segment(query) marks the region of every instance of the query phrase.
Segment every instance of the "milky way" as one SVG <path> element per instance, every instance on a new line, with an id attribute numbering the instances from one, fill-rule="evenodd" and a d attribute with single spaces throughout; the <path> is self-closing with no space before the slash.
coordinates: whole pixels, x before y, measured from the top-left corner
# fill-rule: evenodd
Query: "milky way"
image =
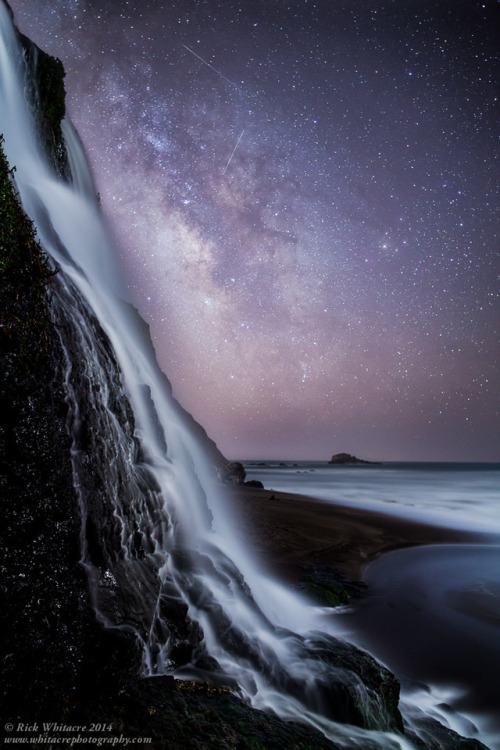
<path id="1" fill-rule="evenodd" d="M 132 298 L 151 327 L 158 358 L 182 404 L 194 414 L 229 457 L 324 458 L 342 450 L 381 460 L 498 460 L 499 258 L 497 238 L 497 42 L 493 2 L 352 0 L 263 2 L 67 0 L 11 0 L 19 28 L 65 64 L 69 111 L 89 154 L 104 212 L 108 215 Z"/>

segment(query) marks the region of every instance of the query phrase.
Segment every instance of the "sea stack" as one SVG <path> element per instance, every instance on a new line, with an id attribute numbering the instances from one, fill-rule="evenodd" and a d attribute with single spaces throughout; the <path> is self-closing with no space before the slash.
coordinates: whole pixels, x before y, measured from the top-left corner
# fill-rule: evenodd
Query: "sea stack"
<path id="1" fill-rule="evenodd" d="M 338 465 L 346 465 L 369 464 L 374 464 L 379 463 L 360 459 L 350 454 L 344 452 L 342 453 L 334 454 L 331 459 L 328 463 Z"/>

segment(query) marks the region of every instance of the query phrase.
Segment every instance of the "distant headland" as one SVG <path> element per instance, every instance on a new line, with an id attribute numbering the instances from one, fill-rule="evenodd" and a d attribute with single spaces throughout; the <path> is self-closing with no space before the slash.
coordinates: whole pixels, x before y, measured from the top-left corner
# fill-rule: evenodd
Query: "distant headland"
<path id="1" fill-rule="evenodd" d="M 377 464 L 380 462 L 374 462 L 360 459 L 353 455 L 344 452 L 342 453 L 334 454 L 328 464 L 343 465 L 372 464 Z"/>

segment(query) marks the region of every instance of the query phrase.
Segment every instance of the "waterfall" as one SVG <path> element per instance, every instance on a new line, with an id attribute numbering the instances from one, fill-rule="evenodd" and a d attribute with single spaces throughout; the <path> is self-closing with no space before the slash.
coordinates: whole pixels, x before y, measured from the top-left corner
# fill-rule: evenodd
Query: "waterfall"
<path id="1" fill-rule="evenodd" d="M 125 287 L 114 259 L 113 246 L 95 194 L 93 181 L 79 138 L 68 119 L 62 125 L 70 176 L 61 177 L 46 157 L 37 134 L 27 87 L 28 67 L 6 6 L 0 1 L 0 132 L 4 133 L 7 158 L 16 169 L 15 184 L 25 210 L 35 224 L 41 244 L 59 270 L 52 288 L 52 309 L 66 360 L 66 394 L 75 488 L 82 518 L 81 561 L 86 570 L 96 616 L 105 627 L 131 630 L 142 645 L 144 673 L 216 680 L 231 687 L 254 706 L 317 728 L 341 747 L 409 750 L 414 746 L 399 734 L 400 727 L 391 707 L 393 678 L 368 655 L 336 639 L 334 632 L 326 632 L 317 610 L 263 573 L 244 549 L 233 542 L 230 505 L 198 438 L 192 433 L 183 412 L 173 398 L 144 333 L 144 324 L 125 298 Z"/>

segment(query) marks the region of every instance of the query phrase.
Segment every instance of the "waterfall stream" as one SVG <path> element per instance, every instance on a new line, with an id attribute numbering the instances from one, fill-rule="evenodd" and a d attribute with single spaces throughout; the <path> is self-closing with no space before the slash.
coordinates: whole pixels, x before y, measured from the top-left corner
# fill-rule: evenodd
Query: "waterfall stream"
<path id="1" fill-rule="evenodd" d="M 4 133 L 7 158 L 16 169 L 15 183 L 25 210 L 35 224 L 41 244 L 59 270 L 52 288 L 52 307 L 66 361 L 66 395 L 75 487 L 82 517 L 81 562 L 87 572 L 94 608 L 103 626 L 132 630 L 142 645 L 144 673 L 217 680 L 230 685 L 254 706 L 317 728 L 343 748 L 412 750 L 413 744 L 399 734 L 384 699 L 385 670 L 366 655 L 327 632 L 316 610 L 260 571 L 248 553 L 233 541 L 230 504 L 197 437 L 193 435 L 157 364 L 137 313 L 124 299 L 125 292 L 80 139 L 68 119 L 62 124 L 71 178 L 63 180 L 45 157 L 38 139 L 26 85 L 28 68 L 6 6 L 0 1 L 0 132 Z M 374 683 L 366 684 L 352 666 L 361 658 Z"/>

